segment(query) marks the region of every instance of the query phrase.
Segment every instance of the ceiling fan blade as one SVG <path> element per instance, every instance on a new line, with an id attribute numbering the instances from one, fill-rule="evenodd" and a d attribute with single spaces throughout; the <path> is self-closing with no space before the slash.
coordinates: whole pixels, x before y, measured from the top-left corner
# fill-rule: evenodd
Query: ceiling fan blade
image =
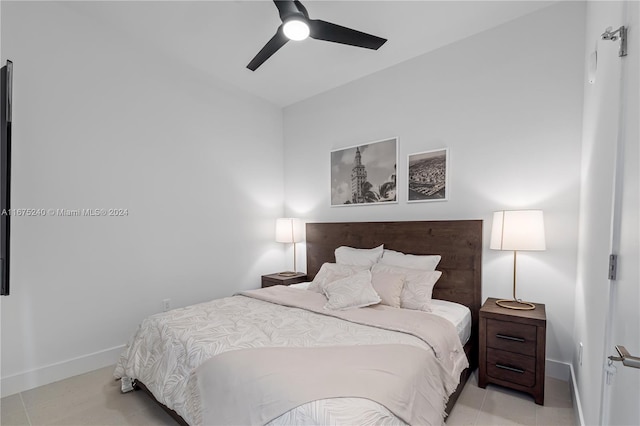
<path id="1" fill-rule="evenodd" d="M 384 44 L 387 40 L 370 34 L 365 33 L 335 24 L 320 20 L 308 20 L 310 31 L 310 36 L 315 39 L 323 40 L 338 43 L 366 48 L 376 50 Z"/>
<path id="2" fill-rule="evenodd" d="M 292 15 L 300 15 L 301 11 L 299 10 L 298 6 L 294 0 L 273 0 L 279 12 L 280 19 L 284 22 L 286 18 Z"/>
<path id="3" fill-rule="evenodd" d="M 282 30 L 282 24 L 278 29 L 276 33 L 266 44 L 260 51 L 251 61 L 247 66 L 248 69 L 254 71 L 260 66 L 276 52 L 288 42 L 289 40 L 284 34 Z"/>
<path id="4" fill-rule="evenodd" d="M 297 8 L 301 14 L 302 13 L 308 20 L 309 18 L 308 12 L 305 6 L 298 0 L 294 0 L 294 3 Z"/>

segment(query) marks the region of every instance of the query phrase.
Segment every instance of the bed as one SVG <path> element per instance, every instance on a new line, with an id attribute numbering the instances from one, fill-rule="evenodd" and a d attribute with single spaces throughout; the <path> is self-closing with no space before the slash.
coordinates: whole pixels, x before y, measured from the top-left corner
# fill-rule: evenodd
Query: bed
<path id="1" fill-rule="evenodd" d="M 134 336 L 116 369 L 115 376 L 135 379 L 135 386 L 148 392 L 181 424 L 211 424 L 210 408 L 199 405 L 199 400 L 218 400 L 216 410 L 223 411 L 237 403 L 236 412 L 244 411 L 243 403 L 256 409 L 258 415 L 278 409 L 283 400 L 293 399 L 291 409 L 277 416 L 249 417 L 239 423 L 285 424 L 308 423 L 320 424 L 328 422 L 361 423 L 366 415 L 369 420 L 381 424 L 406 424 L 413 409 L 400 419 L 394 411 L 365 397 L 359 398 L 337 393 L 335 398 L 323 398 L 312 374 L 294 368 L 310 359 L 317 359 L 317 374 L 346 376 L 359 368 L 347 367 L 349 358 L 363 362 L 362 349 L 375 349 L 367 362 L 376 362 L 375 357 L 397 357 L 397 352 L 384 352 L 396 348 L 403 348 L 403 355 L 422 357 L 429 344 L 399 329 L 373 327 L 352 317 L 371 311 L 384 311 L 386 307 L 345 311 L 347 317 L 324 315 L 320 308 L 313 308 L 323 296 L 302 290 L 279 288 L 250 294 L 213 301 L 150 317 L 153 321 L 143 326 L 146 334 Z M 386 249 L 417 255 L 439 254 L 442 258 L 438 266 L 442 274 L 433 291 L 433 298 L 460 304 L 470 308 L 471 318 L 463 350 L 469 365 L 456 379 L 457 388 L 448 398 L 446 413 L 450 412 L 470 373 L 477 367 L 478 315 L 481 302 L 482 221 L 465 221 L 358 222 L 344 223 L 309 223 L 306 227 L 307 273 L 311 281 L 325 262 L 335 262 L 334 251 L 339 246 L 370 248 L 383 244 Z M 245 379 L 253 385 L 243 390 L 246 400 L 233 401 L 225 390 Z M 278 378 L 269 383 L 268 392 L 253 396 L 256 382 L 251 374 Z M 322 361 L 334 358 L 345 364 L 344 371 L 322 370 Z M 304 296 L 305 309 L 279 300 Z M 427 370 L 419 362 L 433 362 L 419 358 L 404 364 L 421 365 L 415 377 Z M 296 405 L 295 398 L 309 397 L 309 403 Z M 273 369 L 266 373 L 255 370 L 265 365 Z M 419 318 L 415 322 L 423 322 L 416 312 L 406 318 Z M 343 348 L 336 359 L 335 347 Z M 144 345 L 156 345 L 152 352 Z M 346 388 L 358 379 L 342 384 Z"/>

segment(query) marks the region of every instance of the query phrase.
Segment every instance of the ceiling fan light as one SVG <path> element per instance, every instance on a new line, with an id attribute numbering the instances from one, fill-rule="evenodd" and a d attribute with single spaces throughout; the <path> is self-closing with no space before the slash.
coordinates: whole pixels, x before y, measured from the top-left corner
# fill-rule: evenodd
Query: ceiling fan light
<path id="1" fill-rule="evenodd" d="M 301 20 L 297 19 L 293 19 L 286 22 L 283 27 L 283 31 L 286 37 L 292 40 L 296 41 L 300 41 L 306 39 L 309 35 L 310 31 L 307 23 Z"/>

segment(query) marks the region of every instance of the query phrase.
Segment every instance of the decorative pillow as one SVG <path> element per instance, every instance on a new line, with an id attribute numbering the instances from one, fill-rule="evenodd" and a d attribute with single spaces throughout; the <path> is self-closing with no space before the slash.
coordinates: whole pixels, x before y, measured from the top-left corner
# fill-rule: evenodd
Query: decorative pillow
<path id="1" fill-rule="evenodd" d="M 409 280 L 406 282 L 401 295 L 401 307 L 406 309 L 423 310 L 421 311 L 431 312 L 431 304 L 433 288 L 438 280 L 442 276 L 442 271 L 424 271 L 424 277 L 417 280 Z"/>
<path id="2" fill-rule="evenodd" d="M 370 270 L 364 270 L 352 276 L 341 279 L 328 284 L 325 288 L 325 294 L 328 300 L 324 307 L 325 309 L 334 310 L 344 310 L 368 306 L 380 303 L 381 299 L 374 289 L 371 283 L 372 276 Z"/>
<path id="3" fill-rule="evenodd" d="M 400 308 L 401 304 L 401 295 L 405 281 L 404 275 L 392 273 L 384 271 L 374 271 L 372 274 L 372 283 L 373 287 L 380 297 L 381 299 L 381 304 L 390 306 Z"/>
<path id="4" fill-rule="evenodd" d="M 434 271 L 436 267 L 441 259 L 441 255 L 416 255 L 406 254 L 391 250 L 384 250 L 380 263 L 388 265 L 398 266 L 400 267 L 425 271 Z"/>
<path id="5" fill-rule="evenodd" d="M 307 289 L 319 293 L 324 294 L 324 287 L 328 284 L 334 281 L 351 276 L 361 271 L 370 269 L 366 266 L 344 265 L 333 263 L 324 263 Z"/>
<path id="6" fill-rule="evenodd" d="M 338 247 L 334 252 L 336 260 L 336 263 L 346 265 L 354 265 L 370 267 L 379 261 L 383 254 L 383 245 L 378 246 L 378 247 L 370 249 L 360 249 L 344 246 Z"/>
<path id="7" fill-rule="evenodd" d="M 308 282 L 301 282 L 303 283 L 292 284 L 288 286 L 291 288 L 297 288 L 303 290 L 307 290 L 309 286 L 312 283 Z"/>
<path id="8" fill-rule="evenodd" d="M 400 300 L 400 308 L 419 310 L 430 312 L 430 307 L 433 287 L 442 274 L 442 271 L 424 271 L 398 267 L 379 263 L 372 268 L 373 274 L 384 272 L 396 274 L 400 274 L 404 276 L 404 286 L 401 293 Z"/>

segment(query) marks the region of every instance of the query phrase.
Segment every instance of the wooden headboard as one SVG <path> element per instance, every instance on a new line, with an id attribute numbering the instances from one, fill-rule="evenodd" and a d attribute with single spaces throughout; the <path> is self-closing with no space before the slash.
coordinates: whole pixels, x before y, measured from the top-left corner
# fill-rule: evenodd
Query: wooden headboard
<path id="1" fill-rule="evenodd" d="M 472 313 L 472 336 L 477 340 L 481 297 L 482 220 L 460 220 L 454 221 L 363 222 L 333 223 L 308 223 L 306 227 L 307 279 L 312 280 L 324 262 L 335 262 L 334 250 L 342 245 L 358 248 L 372 248 L 384 244 L 385 248 L 409 254 L 426 255 L 440 254 L 442 258 L 437 268 L 442 274 L 433 291 L 433 298 L 451 301 L 468 306 Z"/>

